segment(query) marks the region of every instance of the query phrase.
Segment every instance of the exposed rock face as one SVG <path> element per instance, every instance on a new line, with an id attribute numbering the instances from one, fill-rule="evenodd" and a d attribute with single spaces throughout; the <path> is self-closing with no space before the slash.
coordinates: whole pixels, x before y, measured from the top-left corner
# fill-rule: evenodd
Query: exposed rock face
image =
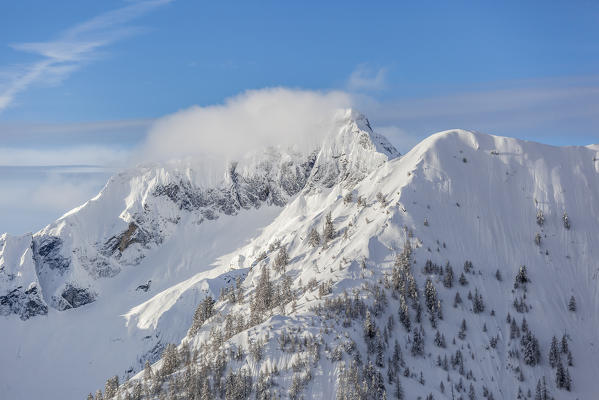
<path id="1" fill-rule="evenodd" d="M 50 270 L 54 270 L 60 273 L 64 273 L 69 268 L 70 264 L 69 258 L 65 257 L 61 254 L 62 241 L 59 237 L 51 236 L 42 236 L 44 237 L 34 238 L 33 246 L 35 255 L 38 260 L 39 269 L 49 268 Z"/>
<path id="2" fill-rule="evenodd" d="M 292 149 L 269 148 L 258 154 L 247 155 L 244 159 L 229 163 L 222 176 L 209 180 L 204 165 L 196 160 L 176 161 L 135 168 L 113 176 L 99 195 L 27 239 L 16 248 L 12 247 L 6 251 L 14 253 L 10 260 L 3 258 L 7 270 L 22 269 L 12 274 L 27 276 L 23 279 L 11 280 L 11 275 L 0 270 L 0 295 L 4 300 L 2 311 L 22 315 L 35 315 L 47 312 L 46 303 L 59 310 L 74 308 L 90 303 L 101 295 L 95 288 L 97 280 L 117 276 L 125 267 L 139 264 L 151 249 L 159 246 L 179 229 L 179 224 L 201 224 L 226 216 L 235 215 L 244 210 L 257 209 L 264 205 L 282 207 L 303 190 L 325 190 L 338 183 L 350 188 L 388 160 L 400 155 L 385 138 L 373 132 L 366 118 L 350 110 L 338 115 L 334 129 L 318 148 L 304 154 Z M 21 289 L 35 283 L 36 291 L 27 294 Z M 23 264 L 19 261 L 27 250 L 29 262 Z"/>
<path id="3" fill-rule="evenodd" d="M 4 315 L 15 314 L 19 316 L 21 320 L 26 320 L 31 317 L 39 315 L 46 315 L 48 312 L 48 307 L 40 295 L 38 288 L 34 286 L 24 291 L 21 286 L 14 289 L 5 295 L 0 297 L 0 315 Z"/>
<path id="4" fill-rule="evenodd" d="M 61 295 L 62 299 L 66 300 L 66 303 L 60 303 L 65 305 L 65 309 L 76 308 L 94 301 L 96 296 L 90 289 L 80 288 L 76 287 L 71 284 L 67 284 L 64 290 Z"/>

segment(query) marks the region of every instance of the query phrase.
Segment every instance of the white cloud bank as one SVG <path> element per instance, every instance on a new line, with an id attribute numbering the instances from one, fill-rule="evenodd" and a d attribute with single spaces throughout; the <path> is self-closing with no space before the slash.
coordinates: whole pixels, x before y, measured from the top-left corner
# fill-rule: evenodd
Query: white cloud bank
<path id="1" fill-rule="evenodd" d="M 248 91 L 228 99 L 223 104 L 204 107 L 195 106 L 157 120 L 149 132 L 146 140 L 137 155 L 137 161 L 158 161 L 193 156 L 203 156 L 207 154 L 226 159 L 237 159 L 245 154 L 263 149 L 268 146 L 296 147 L 300 150 L 310 150 L 320 143 L 323 138 L 331 129 L 336 111 L 352 106 L 349 94 L 340 91 L 322 92 L 276 88 L 267 89 Z"/>

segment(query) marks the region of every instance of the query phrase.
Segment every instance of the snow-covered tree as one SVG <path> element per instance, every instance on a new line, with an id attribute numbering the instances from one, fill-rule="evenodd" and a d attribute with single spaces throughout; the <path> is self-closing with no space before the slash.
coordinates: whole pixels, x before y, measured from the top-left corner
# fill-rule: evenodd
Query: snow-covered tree
<path id="1" fill-rule="evenodd" d="M 576 303 L 576 301 L 574 296 L 571 296 L 569 301 L 568 306 L 569 311 L 575 312 L 577 308 Z"/>
<path id="2" fill-rule="evenodd" d="M 213 315 L 213 310 L 215 302 L 211 296 L 207 296 L 198 306 L 194 314 L 192 321 L 192 325 L 190 329 L 190 334 L 194 334 L 198 331 L 205 321 Z"/>
<path id="3" fill-rule="evenodd" d="M 567 354 L 569 352 L 569 348 L 567 338 L 568 337 L 564 334 L 562 337 L 561 342 L 561 351 L 563 354 Z"/>
<path id="4" fill-rule="evenodd" d="M 560 363 L 560 359 L 559 348 L 557 338 L 553 336 L 548 357 L 549 363 L 552 368 L 556 368 L 559 363 Z"/>
<path id="5" fill-rule="evenodd" d="M 402 294 L 400 297 L 399 320 L 409 333 L 411 327 L 411 323 L 409 313 L 409 311 L 406 300 L 405 301 L 405 296 Z"/>
<path id="6" fill-rule="evenodd" d="M 307 239 L 308 244 L 313 247 L 316 247 L 320 245 L 321 239 L 319 234 L 317 230 L 313 228 L 312 228 L 309 233 Z"/>
<path id="7" fill-rule="evenodd" d="M 533 366 L 537 365 L 540 361 L 541 357 L 540 348 L 537 338 L 528 330 L 525 332 L 523 332 L 521 340 L 521 348 L 525 364 Z"/>
<path id="8" fill-rule="evenodd" d="M 430 278 L 427 278 L 425 285 L 425 301 L 427 309 L 431 315 L 434 315 L 438 301 L 436 288 L 434 286 Z"/>
<path id="9" fill-rule="evenodd" d="M 451 288 L 453 285 L 454 276 L 453 275 L 453 270 L 448 261 L 445 267 L 445 272 L 443 280 L 444 286 L 447 288 Z"/>
<path id="10" fill-rule="evenodd" d="M 366 313 L 366 317 L 364 323 L 364 336 L 367 341 L 372 339 L 376 336 L 377 330 L 376 323 L 373 319 L 369 310 Z"/>
<path id="11" fill-rule="evenodd" d="M 420 356 L 424 355 L 424 339 L 422 334 L 417 328 L 413 328 L 413 333 L 411 351 L 412 356 Z"/>
<path id="12" fill-rule="evenodd" d="M 467 327 L 465 319 L 463 319 L 461 325 L 460 324 L 460 329 L 458 333 L 458 337 L 462 340 L 464 340 L 466 336 L 466 333 Z"/>
<path id="13" fill-rule="evenodd" d="M 325 222 L 323 232 L 323 239 L 325 243 L 333 239 L 335 239 L 334 238 L 336 234 L 333 223 L 332 218 L 331 212 L 330 212 L 326 215 L 325 220 Z"/>
<path id="14" fill-rule="evenodd" d="M 177 348 L 174 344 L 170 343 L 166 345 L 166 346 L 164 351 L 162 355 L 162 367 L 159 373 L 163 376 L 167 376 L 171 374 L 176 371 L 179 365 L 179 360 Z"/>
<path id="15" fill-rule="evenodd" d="M 526 284 L 531 281 L 529 280 L 527 270 L 525 265 L 521 265 L 523 266 L 520 266 L 519 270 L 515 278 L 514 287 L 515 288 L 519 288 L 521 284 L 522 285 L 526 285 Z"/>
<path id="16" fill-rule="evenodd" d="M 571 380 L 569 372 L 563 365 L 560 361 L 557 365 L 556 374 L 556 384 L 557 388 L 562 388 L 567 390 L 570 391 L 571 387 Z"/>
<path id="17" fill-rule="evenodd" d="M 115 375 L 114 377 L 110 378 L 106 381 L 104 392 L 104 395 L 105 399 L 109 399 L 113 398 L 116 394 L 118 390 L 119 384 L 119 380 L 118 376 Z"/>
<path id="18" fill-rule="evenodd" d="M 274 268 L 278 273 L 282 273 L 285 269 L 289 262 L 289 256 L 287 252 L 287 250 L 285 246 L 281 246 L 274 261 Z"/>
<path id="19" fill-rule="evenodd" d="M 484 311 L 485 307 L 483 299 L 481 293 L 480 295 L 477 288 L 475 288 L 475 293 L 472 299 L 472 305 L 474 314 L 475 313 L 480 313 Z"/>

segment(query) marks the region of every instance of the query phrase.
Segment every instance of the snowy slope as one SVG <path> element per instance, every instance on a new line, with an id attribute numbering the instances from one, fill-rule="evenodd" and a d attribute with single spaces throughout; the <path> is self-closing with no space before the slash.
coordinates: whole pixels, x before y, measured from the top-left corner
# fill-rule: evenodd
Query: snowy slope
<path id="1" fill-rule="evenodd" d="M 203 160 L 184 160 L 135 168 L 113 176 L 100 194 L 37 233 L 16 237 L 6 235 L 0 236 L 0 315 L 0 351 L 4 365 L 11 365 L 0 379 L 0 387 L 9 398 L 34 398 L 49 392 L 56 398 L 77 398 L 115 371 L 125 377 L 138 370 L 146 360 L 156 360 L 166 343 L 180 341 L 185 335 L 198 302 L 207 295 L 217 296 L 222 288 L 247 272 L 242 258 L 223 262 L 219 257 L 242 246 L 272 221 L 284 206 L 302 190 L 316 190 L 333 186 L 354 184 L 398 153 L 384 138 L 374 133 L 364 117 L 351 110 L 338 116 L 336 125 L 324 145 L 307 154 L 288 149 L 271 148 L 233 163 L 221 172 Z M 27 384 L 36 375 L 39 384 Z"/>
<path id="2" fill-rule="evenodd" d="M 545 376 L 547 389 L 558 399 L 592 399 L 599 391 L 597 358 L 599 247 L 598 231 L 599 165 L 596 149 L 580 147 L 561 148 L 454 129 L 431 136 L 400 159 L 386 163 L 352 188 L 342 183 L 315 191 L 304 190 L 252 242 L 220 258 L 221 266 L 240 259 L 239 268 L 250 268 L 240 290 L 245 295 L 226 295 L 217 302 L 212 316 L 184 339 L 180 347 L 184 358 L 187 345 L 199 352 L 195 363 L 173 362 L 172 354 L 153 366 L 154 378 L 146 382 L 142 372 L 119 390 L 134 395 L 136 386 L 173 391 L 183 398 L 190 398 L 190 391 L 240 398 L 264 389 L 282 397 L 330 399 L 354 387 L 342 368 L 359 358 L 361 363 L 353 364 L 358 386 L 365 390 L 358 398 L 381 398 L 383 389 L 391 399 L 399 380 L 406 398 L 431 395 L 435 398 L 466 398 L 471 384 L 477 398 L 516 399 L 520 390 L 534 394 L 537 383 Z M 572 378 L 571 392 L 555 386 L 556 369 L 550 366 L 548 355 L 552 336 L 565 336 L 574 364 L 567 367 L 567 351 L 559 357 Z M 410 331 L 398 321 L 403 288 L 393 290 L 394 268 L 402 282 L 416 281 L 418 299 L 407 304 L 421 304 L 421 322 L 417 322 L 416 309 L 409 305 Z M 521 327 L 524 317 L 540 348 L 540 359 L 536 365 L 527 365 L 521 339 L 526 333 L 518 328 L 521 337 L 511 338 L 507 315 Z M 306 238 L 313 227 L 322 232 L 326 214 L 330 211 L 337 235 L 325 245 L 311 246 Z M 429 320 L 424 291 L 429 278 L 441 303 L 443 318 L 435 317 L 435 329 Z M 442 267 L 449 261 L 455 275 L 450 288 L 442 284 L 447 274 L 424 269 L 427 260 Z M 364 327 L 367 309 L 378 328 L 376 338 L 367 343 Z M 398 257 L 408 242 L 412 250 L 407 269 L 398 272 Z M 481 293 L 485 309 L 475 314 L 467 293 Z M 277 243 L 288 252 L 289 264 L 277 272 Z M 527 266 L 529 282 L 514 288 L 515 277 L 521 265 Z M 424 354 L 412 354 L 416 330 L 424 335 Z M 398 341 L 403 361 L 397 369 L 392 368 L 393 342 Z M 437 357 L 454 360 L 459 349 L 461 360 L 446 370 L 437 364 Z M 465 284 L 457 283 L 466 260 L 472 261 L 473 268 L 464 274 Z M 436 329 L 446 338 L 446 348 L 434 345 Z M 290 298 L 283 295 L 285 279 L 292 281 Z M 267 270 L 274 292 L 263 291 Z M 577 311 L 568 311 L 568 300 L 575 295 Z M 462 320 L 466 321 L 465 337 L 458 337 Z M 453 306 L 457 291 L 464 302 Z M 515 300 L 526 304 L 518 311 L 513 304 Z M 568 214 L 569 230 L 563 222 L 564 212 Z M 265 300 L 264 293 L 270 293 L 274 300 Z M 352 199 L 344 198 L 351 188 Z M 379 346 L 383 357 L 377 360 Z"/>

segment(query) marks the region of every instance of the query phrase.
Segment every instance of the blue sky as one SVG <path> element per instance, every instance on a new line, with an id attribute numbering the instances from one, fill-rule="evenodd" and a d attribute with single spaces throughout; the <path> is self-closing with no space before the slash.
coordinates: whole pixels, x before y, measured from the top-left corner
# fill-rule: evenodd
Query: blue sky
<path id="1" fill-rule="evenodd" d="M 203 107 L 222 103 L 244 91 L 278 87 L 316 91 L 341 91 L 351 97 L 353 105 L 363 111 L 403 152 L 432 132 L 458 127 L 561 145 L 579 145 L 599 142 L 599 2 L 421 2 L 417 3 L 387 2 L 203 2 L 186 0 L 108 1 L 40 1 L 0 2 L 0 166 L 117 165 L 146 140 L 146 134 L 156 119 L 196 105 Z M 99 190 L 109 172 L 80 175 L 39 169 L 18 175 L 15 168 L 3 171 L 0 184 L 20 194 L 0 200 L 0 231 L 20 232 L 37 229 Z M 39 191 L 42 184 L 59 192 L 64 184 L 72 188 L 71 202 L 59 198 L 45 204 Z M 39 216 L 40 222 L 19 223 L 19 212 Z M 29 209 L 23 198 L 39 197 Z"/>

